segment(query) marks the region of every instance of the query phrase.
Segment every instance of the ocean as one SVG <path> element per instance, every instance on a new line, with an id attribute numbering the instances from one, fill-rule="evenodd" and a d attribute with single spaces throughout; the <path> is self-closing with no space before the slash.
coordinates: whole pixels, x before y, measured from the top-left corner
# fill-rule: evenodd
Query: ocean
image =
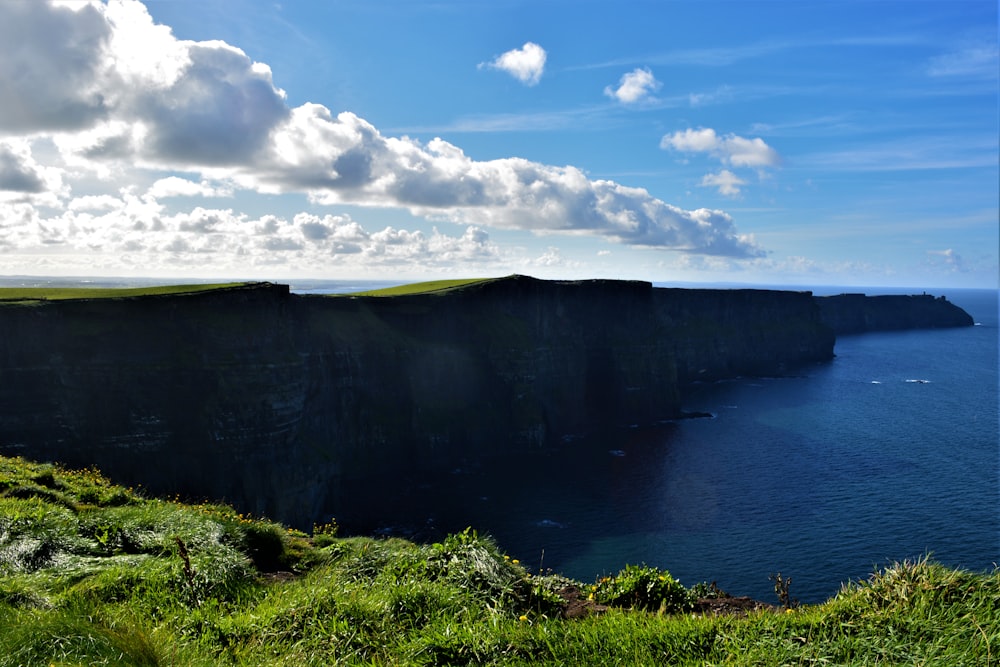
<path id="1" fill-rule="evenodd" d="M 553 571 L 587 582 L 634 562 L 667 569 L 685 585 L 714 581 L 727 592 L 777 603 L 770 574 L 792 577 L 788 593 L 804 603 L 820 602 L 836 594 L 843 582 L 862 580 L 875 569 L 900 560 L 930 556 L 943 564 L 979 571 L 993 569 L 1000 560 L 1000 420 L 998 416 L 998 294 L 997 290 L 927 289 L 965 308 L 978 324 L 969 328 L 876 333 L 838 337 L 834 360 L 801 368 L 789 377 L 747 378 L 695 386 L 685 407 L 714 417 L 670 422 L 656 428 L 625 428 L 537 452 L 520 452 L 484 467 L 456 468 L 433 477 L 408 480 L 379 513 L 383 520 L 365 530 L 430 539 L 470 526 L 494 537 L 502 549 L 535 571 Z M 292 281 L 292 290 L 304 294 L 357 291 L 395 283 Z M 873 288 L 802 287 L 821 295 L 847 291 L 880 294 L 914 291 Z M 0 284 L 80 284 L 72 280 L 7 278 Z M 89 285 L 132 286 L 158 281 L 92 280 Z"/>
<path id="2" fill-rule="evenodd" d="M 1000 445 L 998 439 L 998 292 L 990 290 L 934 290 L 967 310 L 978 324 L 970 328 L 876 333 L 839 337 L 833 361 L 801 368 L 792 377 L 739 379 L 694 387 L 686 409 L 713 414 L 712 418 L 683 420 L 648 429 L 625 429 L 495 461 L 487 468 L 455 469 L 435 477 L 413 480 L 402 496 L 377 509 L 383 522 L 365 529 L 429 539 L 469 526 L 494 537 L 503 549 L 535 571 L 554 571 L 589 583 L 630 563 L 666 568 L 685 585 L 715 581 L 724 591 L 777 603 L 770 574 L 791 577 L 790 595 L 804 603 L 820 602 L 836 594 L 843 583 L 865 579 L 874 570 L 898 561 L 929 556 L 943 564 L 977 571 L 992 570 L 1000 560 Z M 816 294 L 913 292 L 909 290 L 812 288 Z"/>

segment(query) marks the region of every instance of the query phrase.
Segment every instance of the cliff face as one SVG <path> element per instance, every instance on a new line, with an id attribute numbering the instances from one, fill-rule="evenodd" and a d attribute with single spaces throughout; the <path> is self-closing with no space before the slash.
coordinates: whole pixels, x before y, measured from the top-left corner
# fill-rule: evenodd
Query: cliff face
<path id="1" fill-rule="evenodd" d="M 852 334 L 877 331 L 942 328 L 972 326 L 974 321 L 969 314 L 942 296 L 936 298 L 930 295 L 896 295 L 868 296 L 861 294 L 843 294 L 829 297 L 816 297 L 823 321 L 838 334 Z"/>
<path id="2" fill-rule="evenodd" d="M 679 416 L 683 389 L 691 381 L 780 372 L 786 367 L 832 358 L 834 337 L 810 294 L 778 291 L 653 289 L 649 283 L 616 281 L 550 282 L 513 276 L 447 292 L 388 298 L 294 296 L 284 286 L 262 285 L 173 296 L 51 302 L 0 306 L 0 452 L 75 465 L 95 464 L 118 479 L 156 492 L 224 499 L 243 509 L 302 526 L 349 502 L 340 495 L 346 481 L 372 475 L 459 465 L 497 451 L 544 446 L 570 436 L 612 426 L 654 423 Z"/>
<path id="3" fill-rule="evenodd" d="M 835 335 L 820 321 L 810 293 L 761 290 L 721 290 L 655 289 L 656 316 L 678 365 L 678 378 L 682 385 L 694 381 L 709 381 L 745 375 L 779 375 L 788 367 L 831 358 Z"/>
<path id="4" fill-rule="evenodd" d="M 302 455 L 298 427 L 306 396 L 306 361 L 295 347 L 288 290 L 274 285 L 179 296 L 69 301 L 0 306 L 0 452 L 82 466 L 94 464 L 126 483 L 140 484 L 157 493 L 174 492 L 199 497 L 232 498 L 247 508 L 288 516 L 311 502 L 309 486 L 321 482 L 312 469 L 285 463 Z M 274 478 L 265 484 L 254 471 L 264 465 Z"/>

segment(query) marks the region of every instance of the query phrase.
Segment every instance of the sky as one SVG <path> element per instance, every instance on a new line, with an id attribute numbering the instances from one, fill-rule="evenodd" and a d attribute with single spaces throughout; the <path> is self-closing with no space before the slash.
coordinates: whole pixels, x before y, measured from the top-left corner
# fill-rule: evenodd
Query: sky
<path id="1" fill-rule="evenodd" d="M 552 279 L 614 278 L 683 283 L 997 287 L 1000 205 L 998 6 L 996 0 L 817 1 L 785 0 L 282 0 L 0 0 L 0 276 L 25 275 L 277 280 L 318 279 L 414 280 L 523 274 Z"/>

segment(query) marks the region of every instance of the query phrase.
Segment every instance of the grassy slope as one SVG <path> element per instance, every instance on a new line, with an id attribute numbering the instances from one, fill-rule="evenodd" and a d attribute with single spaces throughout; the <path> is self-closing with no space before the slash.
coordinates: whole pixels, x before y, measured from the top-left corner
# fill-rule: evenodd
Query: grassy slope
<path id="1" fill-rule="evenodd" d="M 24 287 L 0 288 L 0 302 L 18 302 L 48 300 L 83 299 L 116 298 L 180 294 L 236 287 L 246 283 L 221 283 L 219 284 L 198 284 L 155 286 L 136 288 L 92 288 L 72 287 L 68 288 Z"/>
<path id="2" fill-rule="evenodd" d="M 333 296 L 369 296 L 386 297 L 444 292 L 476 283 L 494 280 L 490 278 L 483 279 L 456 279 L 431 281 L 414 283 L 376 290 L 372 290 L 344 295 L 330 295 Z"/>
<path id="3" fill-rule="evenodd" d="M 1000 659 L 1000 572 L 977 574 L 949 569 L 928 561 L 896 565 L 846 588 L 828 602 L 783 613 L 755 612 L 746 617 L 698 617 L 678 603 L 674 614 L 619 608 L 577 620 L 561 619 L 556 592 L 570 582 L 558 576 L 533 576 L 490 541 L 467 531 L 430 546 L 401 541 L 334 537 L 332 527 L 320 528 L 310 537 L 265 520 L 242 517 L 226 506 L 151 499 L 112 484 L 96 471 L 70 471 L 18 459 L 0 458 L 0 666 L 46 664 L 187 665 L 469 664 L 628 665 L 679 664 L 916 664 L 991 665 Z M 610 603 L 624 587 L 641 596 L 617 597 L 618 602 L 656 602 L 659 593 L 678 593 L 667 573 L 638 580 L 624 572 L 608 580 L 576 587 Z"/>
<path id="4" fill-rule="evenodd" d="M 44 287 L 0 287 L 0 304 L 49 300 L 118 298 L 180 294 L 237 287 L 248 283 L 219 283 L 217 284 L 195 284 L 152 286 L 136 288 L 97 288 L 75 287 L 56 288 Z M 385 297 L 445 292 L 479 282 L 494 280 L 493 279 L 457 279 L 430 281 L 407 284 L 388 288 L 360 292 L 347 295 L 335 294 L 328 296 L 370 296 Z"/>

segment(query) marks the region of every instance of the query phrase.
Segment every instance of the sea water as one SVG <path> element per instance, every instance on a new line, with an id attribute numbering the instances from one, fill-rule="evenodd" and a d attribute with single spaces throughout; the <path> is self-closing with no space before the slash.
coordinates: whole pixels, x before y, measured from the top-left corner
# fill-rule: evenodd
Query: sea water
<path id="1" fill-rule="evenodd" d="M 457 468 L 439 476 L 417 480 L 386 512 L 379 530 L 427 539 L 470 525 L 493 536 L 504 550 L 534 570 L 551 570 L 587 582 L 633 563 L 665 568 L 687 585 L 709 580 L 730 593 L 777 602 L 770 574 L 791 577 L 790 594 L 802 602 L 818 602 L 835 595 L 843 583 L 860 580 L 892 562 L 929 556 L 944 564 L 978 571 L 992 570 L 1000 559 L 1000 450 L 998 446 L 998 363 L 997 292 L 988 290 L 936 290 L 971 313 L 978 325 L 966 328 L 874 333 L 839 337 L 834 360 L 801 368 L 791 377 L 751 378 L 694 386 L 685 408 L 713 414 L 713 418 L 682 420 L 651 429 L 623 428 L 596 437 L 574 440 L 541 452 L 520 453 L 482 467 Z"/>

